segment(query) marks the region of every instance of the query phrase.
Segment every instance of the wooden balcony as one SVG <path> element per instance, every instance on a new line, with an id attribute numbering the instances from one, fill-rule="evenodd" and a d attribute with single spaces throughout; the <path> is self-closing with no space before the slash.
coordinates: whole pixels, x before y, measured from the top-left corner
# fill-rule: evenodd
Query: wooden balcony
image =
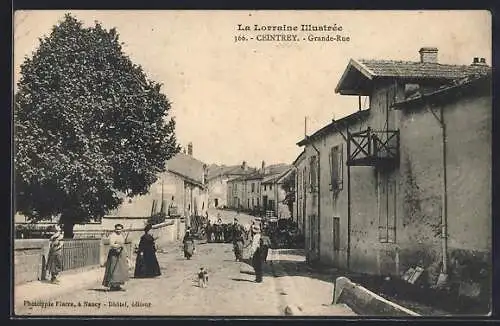
<path id="1" fill-rule="evenodd" d="M 370 128 L 363 131 L 348 134 L 348 153 L 347 166 L 363 166 L 390 167 L 396 165 L 399 161 L 399 130 L 393 130 L 377 131 Z"/>

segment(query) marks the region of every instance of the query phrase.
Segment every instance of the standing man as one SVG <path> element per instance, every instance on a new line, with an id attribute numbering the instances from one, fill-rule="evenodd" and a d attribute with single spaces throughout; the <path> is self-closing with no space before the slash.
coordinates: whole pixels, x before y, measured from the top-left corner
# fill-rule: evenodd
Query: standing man
<path id="1" fill-rule="evenodd" d="M 252 260 L 252 265 L 255 271 L 256 278 L 254 282 L 261 283 L 263 280 L 263 268 L 262 249 L 261 236 L 260 229 L 258 225 L 253 225 L 252 230 L 253 236 L 250 251 L 250 256 Z"/>
<path id="2" fill-rule="evenodd" d="M 216 233 L 216 242 L 223 242 L 223 229 L 222 220 L 219 212 L 217 215 Z"/>

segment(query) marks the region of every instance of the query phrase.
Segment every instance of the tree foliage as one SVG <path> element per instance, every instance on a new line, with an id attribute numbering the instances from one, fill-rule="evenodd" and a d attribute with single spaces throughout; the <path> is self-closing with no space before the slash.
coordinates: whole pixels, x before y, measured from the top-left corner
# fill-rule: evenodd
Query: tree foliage
<path id="1" fill-rule="evenodd" d="M 133 63 L 123 52 L 117 31 L 104 29 L 99 22 L 88 28 L 71 15 L 66 15 L 62 21 L 52 29 L 50 35 L 39 39 L 40 45 L 31 58 L 26 58 L 21 67 L 21 76 L 15 98 L 14 116 L 15 126 L 15 150 L 16 210 L 34 220 L 43 220 L 60 214 L 63 224 L 68 225 L 100 218 L 120 204 L 124 193 L 130 197 L 146 193 L 150 185 L 157 181 L 157 174 L 165 170 L 164 163 L 179 151 L 175 135 L 175 121 L 167 116 L 171 106 L 166 96 L 160 92 L 161 85 L 147 78 L 141 67 Z"/>

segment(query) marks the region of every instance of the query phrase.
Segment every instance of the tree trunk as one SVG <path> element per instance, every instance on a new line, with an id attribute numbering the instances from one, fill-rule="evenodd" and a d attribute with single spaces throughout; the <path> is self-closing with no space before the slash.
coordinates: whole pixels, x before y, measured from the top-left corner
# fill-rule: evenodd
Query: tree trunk
<path id="1" fill-rule="evenodd" d="M 63 218 L 63 216 L 61 216 L 61 220 L 63 224 L 63 227 L 62 227 L 64 234 L 64 238 L 67 239 L 71 239 L 74 237 L 74 233 L 73 231 L 75 223 L 74 225 L 74 223 Z"/>

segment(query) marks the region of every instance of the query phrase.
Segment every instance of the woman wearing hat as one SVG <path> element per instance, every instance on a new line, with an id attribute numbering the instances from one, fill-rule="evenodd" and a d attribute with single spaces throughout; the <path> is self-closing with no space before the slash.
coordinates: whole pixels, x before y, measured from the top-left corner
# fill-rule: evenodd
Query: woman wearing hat
<path id="1" fill-rule="evenodd" d="M 144 230 L 144 234 L 141 238 L 139 243 L 136 261 L 134 276 L 136 278 L 144 278 L 155 277 L 161 275 L 160 267 L 156 255 L 156 251 L 155 240 L 153 236 L 149 233 L 152 228 L 152 224 L 147 224 Z"/>
<path id="2" fill-rule="evenodd" d="M 183 243 L 184 255 L 188 260 L 193 256 L 195 248 L 194 245 L 194 239 L 192 235 L 189 226 L 185 233 L 185 235 L 183 239 Z"/>
<path id="3" fill-rule="evenodd" d="M 250 256 L 252 260 L 252 265 L 255 271 L 256 279 L 255 281 L 260 284 L 263 280 L 263 259 L 261 238 L 260 227 L 256 224 L 252 225 L 252 230 L 253 236 L 250 251 Z"/>
<path id="4" fill-rule="evenodd" d="M 125 239 L 122 234 L 123 226 L 122 224 L 116 224 L 114 232 L 109 236 L 110 248 L 105 267 L 104 278 L 102 284 L 107 287 L 109 287 L 111 291 L 121 290 L 121 286 L 129 279 L 128 271 L 127 254 L 124 247 L 125 243 Z"/>

